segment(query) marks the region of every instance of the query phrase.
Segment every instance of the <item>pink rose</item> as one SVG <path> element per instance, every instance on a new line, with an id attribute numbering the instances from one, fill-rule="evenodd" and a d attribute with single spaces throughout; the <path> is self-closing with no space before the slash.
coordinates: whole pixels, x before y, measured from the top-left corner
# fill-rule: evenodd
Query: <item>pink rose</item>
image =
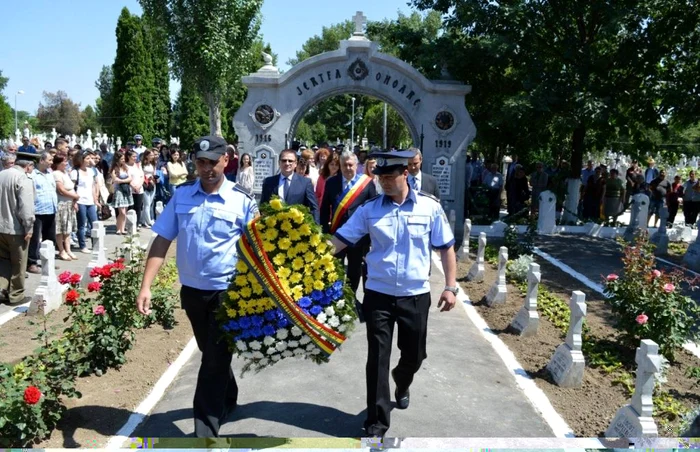
<path id="1" fill-rule="evenodd" d="M 105 309 L 104 306 L 100 305 L 97 305 L 93 310 L 94 314 L 97 315 L 102 315 L 105 313 Z"/>
<path id="2" fill-rule="evenodd" d="M 609 274 L 606 279 L 610 282 L 611 281 L 615 281 L 619 279 L 619 276 L 615 274 Z"/>
<path id="3" fill-rule="evenodd" d="M 644 314 L 641 314 L 636 317 L 636 322 L 641 325 L 642 325 L 646 324 L 648 320 L 648 316 Z"/>
<path id="4" fill-rule="evenodd" d="M 659 278 L 657 277 L 661 276 L 661 272 L 660 271 L 655 269 L 655 270 L 652 271 L 652 276 L 655 278 Z"/>
<path id="5" fill-rule="evenodd" d="M 666 283 L 663 288 L 666 293 L 671 293 L 675 290 L 675 286 L 673 284 L 669 283 Z"/>

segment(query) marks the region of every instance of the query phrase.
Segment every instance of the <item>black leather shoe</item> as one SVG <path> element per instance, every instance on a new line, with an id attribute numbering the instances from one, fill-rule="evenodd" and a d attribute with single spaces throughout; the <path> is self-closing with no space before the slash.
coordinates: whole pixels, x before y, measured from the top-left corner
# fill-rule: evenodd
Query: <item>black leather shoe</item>
<path id="1" fill-rule="evenodd" d="M 394 395 L 395 395 L 395 399 L 397 404 L 397 408 L 402 409 L 408 409 L 410 402 L 410 392 L 408 388 L 405 389 L 401 388 L 397 385 Z M 396 379 L 394 374 L 395 372 L 395 368 L 391 373 L 395 383 L 396 383 Z"/>

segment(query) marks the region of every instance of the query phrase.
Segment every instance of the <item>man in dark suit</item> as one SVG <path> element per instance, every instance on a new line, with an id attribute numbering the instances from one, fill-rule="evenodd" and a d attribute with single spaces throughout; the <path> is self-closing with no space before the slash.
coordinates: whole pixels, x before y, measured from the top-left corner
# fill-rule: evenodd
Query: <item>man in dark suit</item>
<path id="1" fill-rule="evenodd" d="M 270 202 L 273 195 L 277 195 L 289 205 L 303 205 L 308 207 L 316 222 L 319 223 L 319 217 L 318 206 L 311 179 L 299 175 L 295 173 L 297 161 L 296 153 L 290 149 L 284 149 L 279 156 L 279 162 L 280 174 L 268 177 L 263 182 L 261 198 L 260 204 Z"/>
<path id="2" fill-rule="evenodd" d="M 409 148 L 408 151 L 415 152 L 415 156 L 409 160 L 408 169 L 409 173 L 408 180 L 408 185 L 413 189 L 433 196 L 438 199 L 441 197 L 436 178 L 421 171 L 422 165 L 422 154 L 420 150 L 416 148 Z"/>
<path id="3" fill-rule="evenodd" d="M 327 180 L 321 205 L 321 225 L 324 232 L 333 234 L 339 227 L 346 223 L 355 210 L 366 201 L 377 196 L 376 189 L 373 178 L 357 173 L 358 159 L 352 151 L 344 151 L 340 157 L 340 172 Z M 342 262 L 347 255 L 348 261 L 347 275 L 353 292 L 357 291 L 361 277 L 366 277 L 366 268 L 363 261 L 365 256 L 369 250 L 369 236 L 365 236 L 354 246 L 347 248 L 337 255 Z"/>

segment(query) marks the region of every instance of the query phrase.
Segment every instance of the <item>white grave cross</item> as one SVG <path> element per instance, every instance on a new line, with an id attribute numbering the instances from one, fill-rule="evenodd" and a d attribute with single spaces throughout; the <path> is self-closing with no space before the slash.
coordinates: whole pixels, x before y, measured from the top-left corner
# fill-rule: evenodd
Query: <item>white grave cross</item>
<path id="1" fill-rule="evenodd" d="M 471 267 L 466 279 L 469 281 L 481 282 L 484 278 L 485 267 L 484 264 L 484 259 L 485 249 L 487 241 L 485 232 L 481 232 L 479 236 L 477 259 Z"/>
<path id="2" fill-rule="evenodd" d="M 53 242 L 47 240 L 41 243 L 40 254 L 42 269 L 42 274 L 39 286 L 36 290 L 29 307 L 28 312 L 29 315 L 37 314 L 40 310 L 46 314 L 60 307 L 65 288 L 58 282 L 55 271 L 55 248 Z"/>
<path id="3" fill-rule="evenodd" d="M 362 11 L 357 11 L 355 17 L 354 15 L 353 20 L 355 27 L 354 36 L 365 36 L 364 30 L 364 26 L 367 18 L 364 15 Z"/>
<path id="4" fill-rule="evenodd" d="M 581 386 L 585 367 L 585 359 L 582 353 L 582 337 L 581 337 L 583 321 L 586 311 L 585 294 L 580 291 L 573 291 L 569 305 L 571 314 L 569 327 L 566 342 L 558 347 L 547 367 L 556 384 L 562 387 L 572 388 Z"/>
<path id="5" fill-rule="evenodd" d="M 466 261 L 469 257 L 469 244 L 471 229 L 471 219 L 465 219 L 464 226 L 464 234 L 462 245 L 457 252 L 457 261 Z"/>
<path id="6" fill-rule="evenodd" d="M 489 291 L 486 296 L 486 301 L 488 306 L 492 306 L 495 304 L 500 304 L 505 303 L 507 291 L 506 282 L 506 267 L 508 259 L 508 251 L 507 247 L 500 247 L 499 252 L 498 275 L 496 280 Z"/>
<path id="7" fill-rule="evenodd" d="M 522 336 L 531 336 L 536 335 L 539 322 L 539 316 L 537 310 L 537 303 L 538 287 L 541 280 L 540 265 L 535 263 L 529 263 L 527 295 L 523 306 L 510 325 L 516 332 Z"/>

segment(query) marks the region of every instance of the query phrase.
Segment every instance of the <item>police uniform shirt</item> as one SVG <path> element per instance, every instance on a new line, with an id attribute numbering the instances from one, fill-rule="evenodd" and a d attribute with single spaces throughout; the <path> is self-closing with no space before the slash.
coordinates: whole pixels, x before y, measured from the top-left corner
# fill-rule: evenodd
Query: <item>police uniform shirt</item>
<path id="1" fill-rule="evenodd" d="M 225 179 L 217 193 L 208 194 L 202 190 L 200 181 L 181 184 L 151 229 L 167 240 L 177 239 L 177 265 L 180 281 L 183 285 L 202 290 L 223 290 L 227 288 L 237 260 L 236 245 L 245 225 L 254 218 L 258 212 L 257 204 L 253 197 L 245 193 L 232 182 Z"/>
<path id="2" fill-rule="evenodd" d="M 429 278 L 431 263 L 431 248 L 445 249 L 454 245 L 455 241 L 445 214 L 439 202 L 432 196 L 409 189 L 408 196 L 402 205 L 396 204 L 390 197 L 383 195 L 374 198 L 361 205 L 344 225 L 335 234 L 337 238 L 347 245 L 353 245 L 365 235 L 369 233 L 372 245 L 366 259 L 368 270 L 367 289 L 393 296 L 410 296 L 423 294 L 430 291 Z"/>

